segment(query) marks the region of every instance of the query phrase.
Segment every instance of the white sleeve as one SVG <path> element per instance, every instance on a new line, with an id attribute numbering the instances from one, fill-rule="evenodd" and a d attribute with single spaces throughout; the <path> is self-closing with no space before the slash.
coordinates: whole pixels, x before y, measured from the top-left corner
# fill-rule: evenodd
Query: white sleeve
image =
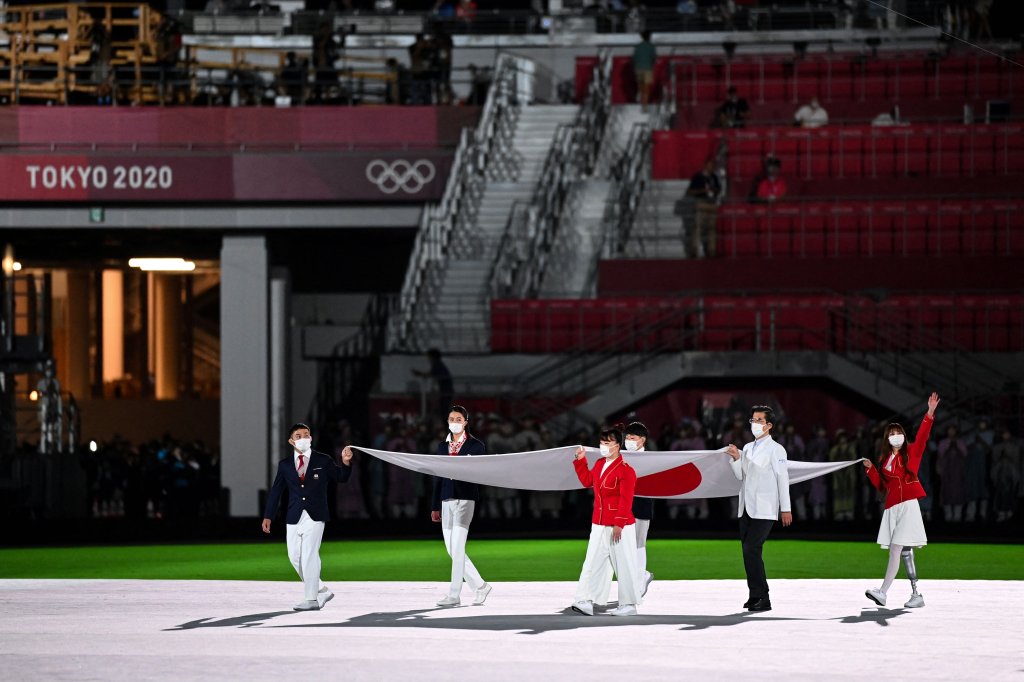
<path id="1" fill-rule="evenodd" d="M 730 461 L 730 465 L 734 474 L 737 479 L 741 481 L 743 480 L 742 463 L 742 450 L 741 453 L 741 457 L 737 459 Z"/>
<path id="2" fill-rule="evenodd" d="M 791 507 L 789 483 L 788 468 L 788 456 L 784 447 L 780 444 L 776 444 L 776 450 L 772 455 L 772 467 L 775 473 L 778 486 L 780 509 L 781 512 L 791 512 Z"/>

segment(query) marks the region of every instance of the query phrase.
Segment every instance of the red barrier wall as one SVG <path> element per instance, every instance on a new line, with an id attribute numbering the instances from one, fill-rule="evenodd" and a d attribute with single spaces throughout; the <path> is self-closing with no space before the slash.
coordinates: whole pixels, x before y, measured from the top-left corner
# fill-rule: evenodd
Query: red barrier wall
<path id="1" fill-rule="evenodd" d="M 258 108 L 176 107 L 172 108 L 30 107 L 0 108 L 0 145 L 98 144 L 156 146 L 208 145 L 213 146 L 268 145 L 390 148 L 456 146 L 461 127 L 474 125 L 479 115 L 478 107 L 344 107 Z"/>

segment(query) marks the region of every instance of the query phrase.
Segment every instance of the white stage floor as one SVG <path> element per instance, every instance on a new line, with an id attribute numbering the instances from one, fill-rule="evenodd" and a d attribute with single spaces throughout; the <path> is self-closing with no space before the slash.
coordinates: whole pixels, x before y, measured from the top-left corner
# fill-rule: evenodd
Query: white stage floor
<path id="1" fill-rule="evenodd" d="M 325 680 L 594 680 L 861 680 L 1024 680 L 1024 582 L 923 581 L 920 586 L 928 606 L 914 610 L 903 609 L 910 584 L 898 580 L 886 609 L 868 602 L 862 593 L 878 581 L 771 580 L 773 611 L 751 615 L 739 608 L 747 593 L 742 581 L 655 581 L 637 618 L 586 617 L 565 610 L 575 592 L 573 583 L 497 583 L 485 607 L 434 608 L 444 588 L 436 583 L 333 583 L 336 598 L 320 612 L 293 612 L 290 607 L 301 599 L 300 583 L 223 581 L 4 580 L 0 582 L 0 675 L 4 680 Z"/>

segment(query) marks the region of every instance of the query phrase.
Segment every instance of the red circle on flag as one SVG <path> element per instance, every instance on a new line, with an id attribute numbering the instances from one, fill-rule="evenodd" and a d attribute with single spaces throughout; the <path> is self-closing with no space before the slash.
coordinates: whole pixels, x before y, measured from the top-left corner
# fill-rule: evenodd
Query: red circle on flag
<path id="1" fill-rule="evenodd" d="M 693 462 L 664 471 L 638 478 L 635 489 L 635 494 L 640 496 L 667 497 L 685 494 L 693 491 L 700 485 L 702 478 L 698 468 Z"/>

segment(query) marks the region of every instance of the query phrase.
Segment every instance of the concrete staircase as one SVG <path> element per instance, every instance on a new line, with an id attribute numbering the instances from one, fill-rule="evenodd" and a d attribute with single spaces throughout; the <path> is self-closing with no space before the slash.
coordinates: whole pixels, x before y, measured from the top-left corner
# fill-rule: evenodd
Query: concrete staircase
<path id="1" fill-rule="evenodd" d="M 642 198 L 625 252 L 628 257 L 637 258 L 682 258 L 688 255 L 688 247 L 684 240 L 683 217 L 676 213 L 676 203 L 684 197 L 689 184 L 689 180 L 651 180 Z M 691 216 L 684 216 L 688 221 Z"/>
<path id="2" fill-rule="evenodd" d="M 485 184 L 476 219 L 468 234 L 458 234 L 451 250 L 456 255 L 438 274 L 439 294 L 428 310 L 430 342 L 450 353 L 485 353 L 489 346 L 489 278 L 501 239 L 506 229 L 514 202 L 528 202 L 532 197 L 558 125 L 573 122 L 577 111 L 577 106 L 537 105 L 522 108 L 512 142 L 517 158 L 518 174 L 514 181 L 489 181 Z"/>
<path id="3" fill-rule="evenodd" d="M 589 298 L 596 294 L 596 269 L 604 239 L 604 219 L 612 185 L 611 181 L 590 179 L 583 181 L 583 186 L 578 189 L 577 199 L 571 211 L 571 219 L 563 225 L 541 285 L 540 298 Z"/>

